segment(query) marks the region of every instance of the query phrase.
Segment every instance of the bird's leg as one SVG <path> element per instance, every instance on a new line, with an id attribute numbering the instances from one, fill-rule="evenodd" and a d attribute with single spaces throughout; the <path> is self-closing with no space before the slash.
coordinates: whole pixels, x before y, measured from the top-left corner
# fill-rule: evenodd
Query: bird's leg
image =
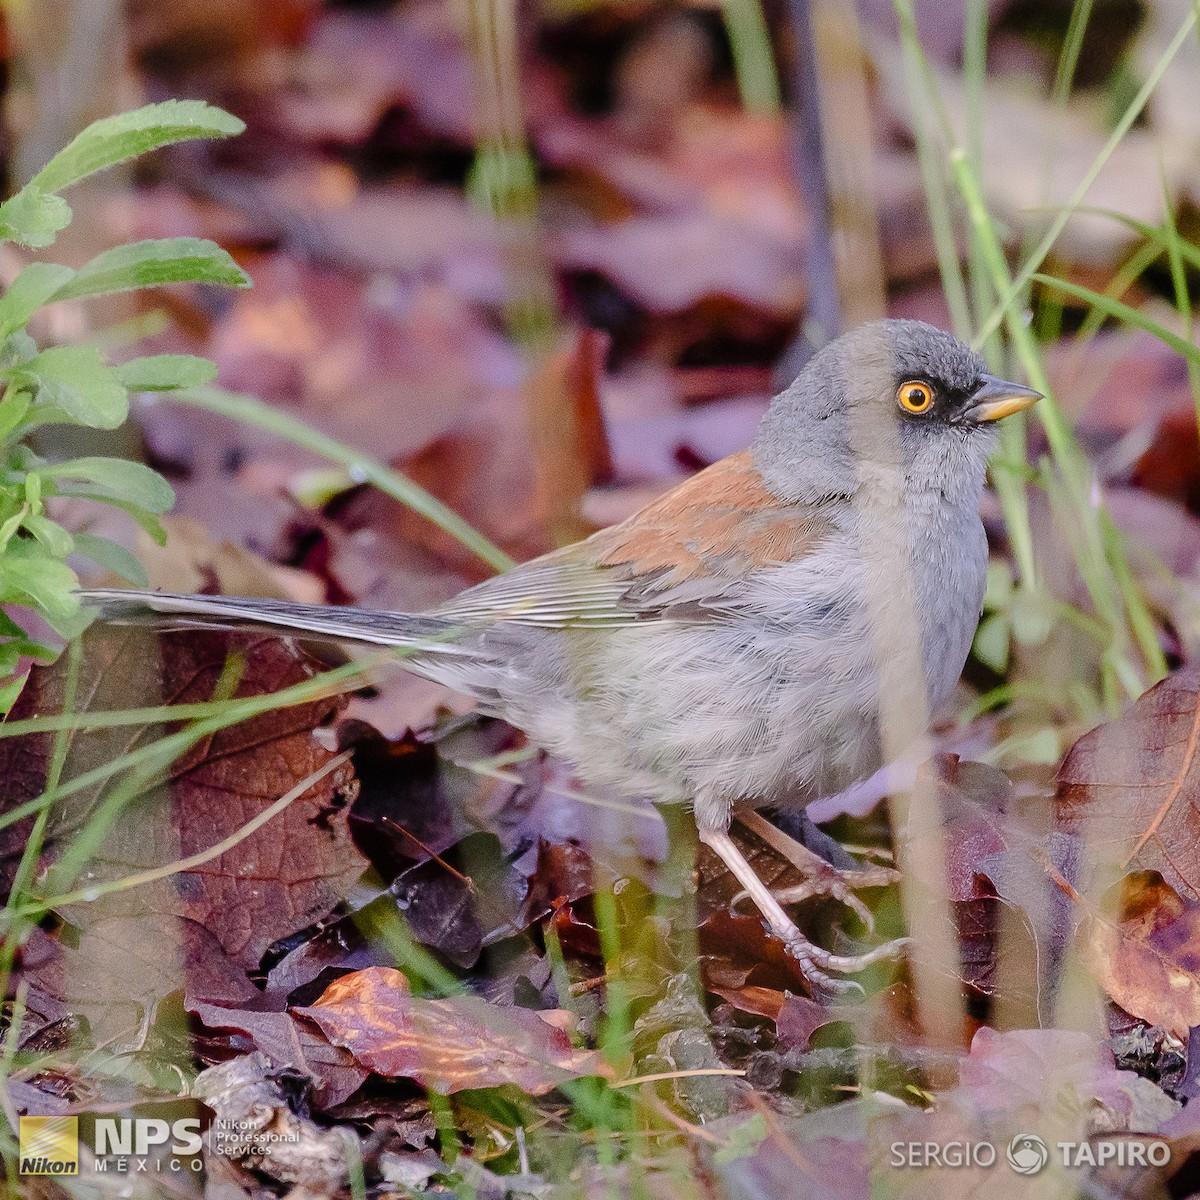
<path id="1" fill-rule="evenodd" d="M 874 932 L 874 916 L 852 889 L 866 887 L 883 887 L 899 881 L 899 872 L 892 868 L 875 864 L 849 869 L 837 868 L 752 809 L 738 812 L 738 821 L 794 866 L 805 877 L 802 883 L 772 893 L 780 904 L 798 903 L 816 896 L 830 896 L 848 907 L 857 915 L 869 932 Z"/>
<path id="2" fill-rule="evenodd" d="M 745 893 L 757 907 L 771 929 L 784 943 L 799 963 L 803 974 L 810 983 L 832 992 L 862 991 L 858 984 L 830 977 L 829 972 L 852 973 L 860 971 L 880 961 L 894 957 L 905 944 L 904 940 L 890 943 L 860 955 L 849 956 L 834 954 L 814 944 L 803 935 L 764 882 L 760 879 L 726 831 L 698 825 L 700 840 L 717 854 L 744 888 Z"/>

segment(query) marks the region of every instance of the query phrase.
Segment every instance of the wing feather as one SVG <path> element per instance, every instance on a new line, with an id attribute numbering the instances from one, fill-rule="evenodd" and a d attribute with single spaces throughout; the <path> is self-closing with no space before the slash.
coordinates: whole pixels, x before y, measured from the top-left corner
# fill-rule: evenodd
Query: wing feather
<path id="1" fill-rule="evenodd" d="M 584 541 L 532 561 L 466 591 L 436 610 L 438 615 L 465 622 L 509 621 L 533 626 L 602 628 L 635 624 L 650 619 L 692 620 L 712 618 L 714 609 L 737 593 L 755 570 L 794 560 L 811 551 L 831 529 L 829 516 L 814 506 L 782 502 L 764 487 L 748 451 L 728 457 L 687 480 L 622 523 L 600 531 Z"/>

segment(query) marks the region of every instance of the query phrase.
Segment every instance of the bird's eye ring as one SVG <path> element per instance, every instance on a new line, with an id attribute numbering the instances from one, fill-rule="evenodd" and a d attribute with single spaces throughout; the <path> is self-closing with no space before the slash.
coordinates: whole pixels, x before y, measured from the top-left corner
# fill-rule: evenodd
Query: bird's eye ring
<path id="1" fill-rule="evenodd" d="M 920 380 L 910 380 L 901 384 L 897 392 L 897 401 L 901 408 L 907 412 L 914 414 L 922 414 L 930 409 L 934 400 L 934 393 L 930 385 Z"/>

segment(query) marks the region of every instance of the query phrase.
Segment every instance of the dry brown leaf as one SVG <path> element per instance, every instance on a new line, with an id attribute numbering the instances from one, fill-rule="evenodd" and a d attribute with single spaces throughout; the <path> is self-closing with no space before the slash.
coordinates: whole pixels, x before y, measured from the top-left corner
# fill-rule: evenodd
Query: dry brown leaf
<path id="1" fill-rule="evenodd" d="M 94 919 L 79 928 L 76 939 L 61 939 L 36 928 L 22 951 L 23 977 L 37 993 L 62 1002 L 70 1012 L 85 1017 L 95 1043 L 129 1037 L 154 1014 L 157 1003 L 184 986 L 189 994 L 219 1004 L 235 1005 L 250 1002 L 259 994 L 242 969 L 229 959 L 213 932 L 196 922 L 162 913 Z"/>
<path id="2" fill-rule="evenodd" d="M 1095 728 L 1076 742 L 1060 769 L 1057 803 L 1059 820 L 1066 829 L 1081 835 L 1092 869 L 1157 870 L 1173 889 L 1191 901 L 1200 901 L 1200 669 L 1187 666 L 1144 694 L 1123 717 Z"/>
<path id="3" fill-rule="evenodd" d="M 273 564 L 252 551 L 214 537 L 196 520 L 166 516 L 161 521 L 168 534 L 168 541 L 161 547 L 140 530 L 137 541 L 137 555 L 147 572 L 150 589 L 171 592 L 216 591 L 223 595 L 267 597 L 307 603 L 325 602 L 325 590 L 319 579 L 305 572 Z"/>
<path id="4" fill-rule="evenodd" d="M 581 500 L 587 488 L 612 481 L 613 466 L 600 405 L 599 386 L 603 373 L 607 339 L 595 331 L 585 330 L 571 334 L 568 340 L 543 359 L 526 384 L 530 440 L 540 502 L 538 508 L 546 513 L 551 545 L 565 545 L 590 533 L 580 514 Z"/>
<path id="5" fill-rule="evenodd" d="M 558 257 L 562 265 L 572 270 L 598 270 L 651 312 L 681 312 L 711 296 L 728 297 L 772 314 L 790 317 L 800 313 L 804 300 L 802 253 L 797 245 L 719 215 L 695 214 L 631 218 L 611 227 L 582 227 L 564 235 Z"/>
<path id="6" fill-rule="evenodd" d="M 315 1022 L 332 1041 L 348 1048 L 362 1065 L 382 1074 L 409 1078 L 444 1093 L 514 1084 L 532 1095 L 545 1094 L 561 1083 L 585 1076 L 611 1076 L 612 1070 L 597 1052 L 574 1047 L 571 1036 L 574 1017 L 564 1010 L 538 1012 L 517 1008 L 501 1008 L 469 994 L 433 1000 L 413 996 L 402 973 L 388 968 L 372 968 L 337 979 L 314 1005 L 295 1010 Z"/>
<path id="7" fill-rule="evenodd" d="M 1119 212 L 1154 225 L 1162 219 L 1161 165 L 1171 196 L 1177 195 L 1188 167 L 1181 160 L 1160 158 L 1153 135 L 1141 129 L 1130 130 L 1107 156 L 1102 157 L 1108 135 L 1099 107 L 1074 97 L 1060 112 L 1048 111 L 1045 100 L 1009 78 L 989 76 L 985 82 L 981 135 L 985 195 L 991 212 L 1008 227 L 1040 236 L 1058 207 L 1066 205 L 1095 162 L 1104 162 L 1084 197 L 1084 205 Z M 1118 221 L 1084 212 L 1074 212 L 1055 244 L 1056 252 L 1074 262 L 1106 268 L 1124 248 L 1136 241 L 1136 235 Z M 888 69 L 888 61 L 895 52 L 892 43 L 879 40 L 873 47 L 882 98 L 899 124 L 910 125 L 911 115 L 904 73 Z M 938 84 L 960 145 L 968 107 L 961 79 L 954 73 L 934 68 Z"/>
<path id="8" fill-rule="evenodd" d="M 1186 1040 L 1191 1028 L 1200 1025 L 1200 906 L 1187 903 L 1154 872 L 1137 872 L 1122 880 L 1121 911 L 1118 919 L 1099 912 L 1090 913 L 1079 928 L 1085 960 L 1105 991 L 1122 1009 L 1152 1025 L 1160 1026 Z"/>
<path id="9" fill-rule="evenodd" d="M 170 915 L 208 928 L 232 960 L 247 968 L 256 968 L 266 947 L 326 914 L 360 877 L 366 865 L 349 836 L 346 809 L 356 787 L 351 766 L 342 762 L 267 824 L 217 857 L 176 874 L 67 908 L 71 921 L 84 925 L 102 918 Z M 331 762 L 333 755 L 313 734 L 342 708 L 341 699 L 328 699 L 268 713 L 206 737 L 171 765 L 164 785 L 149 788 L 121 813 L 86 865 L 90 885 L 120 879 L 206 851 L 234 834 L 272 803 Z M 313 677 L 321 665 L 281 639 L 190 631 L 159 638 L 141 631 L 109 627 L 87 634 L 76 700 L 77 710 L 93 712 L 209 700 L 234 656 L 243 658 L 237 696 L 262 695 Z M 79 730 L 72 735 L 62 778 L 67 780 L 167 733 L 162 727 L 133 726 Z M 52 735 L 40 734 L 0 741 L 0 777 L 10 781 L 2 797 L 7 807 L 41 794 Z M 57 808 L 48 829 L 51 853 L 95 814 L 105 795 L 103 782 L 73 795 Z M 12 715 L 16 718 L 61 710 L 65 662 L 33 674 Z M 22 826 L 12 826 L 0 846 L 9 863 L 23 848 Z M 158 942 L 157 925 L 146 933 L 149 943 Z"/>
<path id="10" fill-rule="evenodd" d="M 354 1093 L 367 1077 L 368 1071 L 358 1065 L 347 1050 L 333 1045 L 287 1013 L 258 1011 L 220 1006 L 188 999 L 187 1008 L 199 1018 L 207 1028 L 215 1030 L 235 1030 L 249 1038 L 277 1070 L 292 1069 L 307 1075 L 313 1082 L 313 1098 L 321 1108 L 328 1108 L 340 1103 Z"/>

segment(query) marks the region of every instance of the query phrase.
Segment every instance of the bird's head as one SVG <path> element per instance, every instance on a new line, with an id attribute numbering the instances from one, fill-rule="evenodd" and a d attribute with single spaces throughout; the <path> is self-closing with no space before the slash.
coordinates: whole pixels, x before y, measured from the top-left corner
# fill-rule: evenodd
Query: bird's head
<path id="1" fill-rule="evenodd" d="M 937 489 L 946 494 L 979 492 L 998 420 L 1029 407 L 1041 397 L 1037 391 L 989 375 L 981 356 L 947 332 L 917 320 L 887 319 L 865 324 L 830 343 L 810 359 L 792 385 L 775 398 L 761 425 L 754 446 L 755 462 L 775 494 L 812 502 L 834 495 L 853 495 L 872 473 L 890 472 L 911 489 Z"/>

